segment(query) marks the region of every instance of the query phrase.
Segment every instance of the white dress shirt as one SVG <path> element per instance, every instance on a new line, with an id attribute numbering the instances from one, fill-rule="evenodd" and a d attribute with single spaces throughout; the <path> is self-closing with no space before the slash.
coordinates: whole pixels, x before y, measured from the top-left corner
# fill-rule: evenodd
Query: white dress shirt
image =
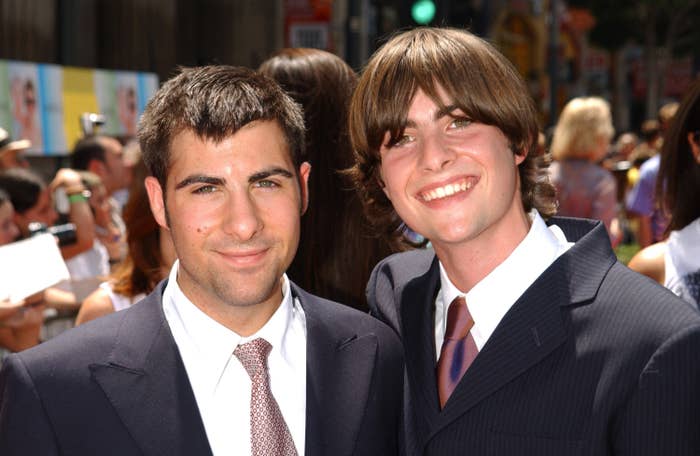
<path id="1" fill-rule="evenodd" d="M 547 226 L 537 211 L 533 210 L 529 215 L 532 223 L 528 234 L 506 259 L 471 289 L 466 293 L 459 290 L 450 280 L 441 262 L 439 263 L 440 271 L 441 289 L 436 297 L 435 324 L 435 336 L 436 360 L 439 358 L 446 328 L 448 307 L 457 296 L 465 297 L 468 309 L 474 321 L 471 334 L 478 349 L 481 350 L 504 316 L 517 300 L 556 259 L 574 244 L 567 241 L 561 229 L 555 225 Z"/>
<path id="2" fill-rule="evenodd" d="M 298 454 L 304 454 L 305 448 L 306 396 L 306 318 L 298 300 L 292 298 L 288 277 L 283 275 L 283 298 L 280 306 L 264 326 L 256 334 L 243 338 L 206 315 L 184 295 L 176 280 L 180 262 L 176 261 L 170 273 L 169 280 L 163 294 L 163 310 L 185 366 L 203 422 L 212 452 L 216 456 L 251 455 L 250 419 L 251 379 L 233 352 L 238 345 L 260 337 L 268 341 L 273 346 L 268 358 L 268 367 L 271 389 L 289 429 Z"/>

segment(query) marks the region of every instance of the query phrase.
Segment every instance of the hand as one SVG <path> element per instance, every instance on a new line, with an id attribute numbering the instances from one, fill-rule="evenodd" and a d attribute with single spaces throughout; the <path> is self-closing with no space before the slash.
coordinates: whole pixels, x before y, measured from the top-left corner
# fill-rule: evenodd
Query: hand
<path id="1" fill-rule="evenodd" d="M 80 174 L 75 170 L 68 168 L 64 168 L 59 170 L 49 186 L 50 191 L 53 193 L 58 187 L 63 187 L 68 195 L 78 193 L 85 190 Z"/>
<path id="2" fill-rule="evenodd" d="M 11 302 L 7 299 L 0 301 L 0 327 L 22 328 L 39 325 L 43 322 L 43 313 L 45 306 L 43 290 L 22 300 L 15 302 Z"/>

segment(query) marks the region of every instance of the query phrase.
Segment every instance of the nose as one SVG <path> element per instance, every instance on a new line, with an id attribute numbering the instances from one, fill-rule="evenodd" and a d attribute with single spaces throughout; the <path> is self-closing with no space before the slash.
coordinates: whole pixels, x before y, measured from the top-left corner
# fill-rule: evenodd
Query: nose
<path id="1" fill-rule="evenodd" d="M 231 199 L 224 222 L 224 232 L 235 237 L 240 241 L 247 241 L 253 238 L 262 229 L 263 225 L 258 208 L 252 196 L 248 193 L 236 195 L 231 195 Z"/>
<path id="2" fill-rule="evenodd" d="M 423 139 L 420 145 L 421 150 L 420 159 L 422 169 L 426 171 L 438 171 L 442 169 L 455 159 L 455 152 L 437 135 L 426 135 Z"/>

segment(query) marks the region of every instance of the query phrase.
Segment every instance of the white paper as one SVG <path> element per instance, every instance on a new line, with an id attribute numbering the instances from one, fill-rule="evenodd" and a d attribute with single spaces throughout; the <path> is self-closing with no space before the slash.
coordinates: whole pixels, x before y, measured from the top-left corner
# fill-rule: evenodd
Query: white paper
<path id="1" fill-rule="evenodd" d="M 9 298 L 9 302 L 16 302 L 54 285 L 60 281 L 69 278 L 69 273 L 64 262 L 54 236 L 47 233 L 34 236 L 25 240 L 15 242 L 0 247 L 0 301 Z"/>

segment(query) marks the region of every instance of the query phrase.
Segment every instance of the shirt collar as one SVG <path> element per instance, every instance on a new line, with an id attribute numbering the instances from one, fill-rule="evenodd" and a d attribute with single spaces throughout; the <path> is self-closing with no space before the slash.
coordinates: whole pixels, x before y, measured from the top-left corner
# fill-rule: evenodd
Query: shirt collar
<path id="1" fill-rule="evenodd" d="M 537 211 L 533 210 L 529 215 L 532 223 L 527 235 L 508 257 L 470 290 L 466 293 L 459 290 L 450 280 L 441 262 L 440 273 L 442 300 L 437 304 L 445 306 L 436 313 L 446 318 L 446 307 L 458 296 L 464 296 L 470 313 L 475 323 L 472 334 L 478 347 L 482 347 L 505 314 L 515 302 L 529 287 L 558 257 L 574 244 L 567 241 L 561 229 L 555 225 L 548 227 Z"/>
<path id="2" fill-rule="evenodd" d="M 290 284 L 285 273 L 282 277 L 283 283 L 282 287 L 283 297 L 280 305 L 263 327 L 254 334 L 248 337 L 243 337 L 214 320 L 190 301 L 181 290 L 177 281 L 177 275 L 180 260 L 176 260 L 170 272 L 168 283 L 163 295 L 164 310 L 168 319 L 169 324 L 178 326 L 179 332 L 187 338 L 187 342 L 203 357 L 207 359 L 211 368 L 213 387 L 214 388 L 232 356 L 234 349 L 240 344 L 262 337 L 272 345 L 270 356 L 280 356 L 287 361 L 290 355 L 284 351 L 284 341 L 287 331 L 291 324 L 293 308 L 295 304 L 292 296 Z"/>

